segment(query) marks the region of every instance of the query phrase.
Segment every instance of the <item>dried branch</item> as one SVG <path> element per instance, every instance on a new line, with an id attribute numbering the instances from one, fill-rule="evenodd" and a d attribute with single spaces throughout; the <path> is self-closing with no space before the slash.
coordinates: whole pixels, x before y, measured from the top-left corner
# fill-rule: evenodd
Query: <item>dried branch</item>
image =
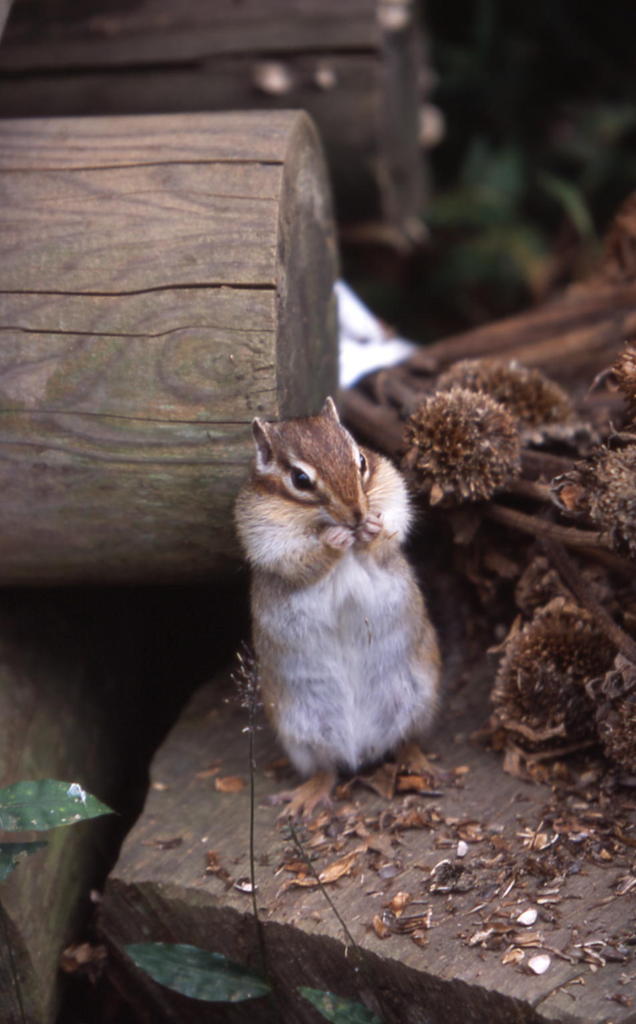
<path id="1" fill-rule="evenodd" d="M 513 479 L 506 485 L 504 489 L 506 493 L 535 501 L 544 502 L 551 502 L 551 496 L 550 488 L 547 484 L 543 484 L 521 477 Z"/>
<path id="2" fill-rule="evenodd" d="M 594 367 L 602 368 L 618 353 L 626 336 L 636 331 L 636 282 L 612 286 L 595 280 L 585 287 L 573 286 L 560 298 L 537 309 L 482 326 L 466 332 L 440 340 L 412 356 L 407 365 L 414 371 L 431 372 L 432 367 L 438 370 L 459 359 L 492 356 L 513 358 L 527 366 L 539 366 L 556 375 L 571 376 L 574 371 L 594 377 Z"/>
<path id="3" fill-rule="evenodd" d="M 596 531 L 582 530 L 578 528 L 559 525 L 532 515 L 494 503 L 490 503 L 483 506 L 483 513 L 487 517 L 503 524 L 540 538 L 545 537 L 574 548 L 603 548 L 600 534 Z"/>
<path id="4" fill-rule="evenodd" d="M 574 563 L 563 546 L 549 538 L 545 537 L 540 540 L 544 550 L 564 582 L 582 606 L 592 614 L 596 623 L 625 658 L 636 666 L 636 641 L 619 626 L 611 617 L 607 611 L 596 599 Z"/>
<path id="5" fill-rule="evenodd" d="M 374 402 L 358 389 L 348 389 L 342 393 L 341 402 L 344 418 L 353 431 L 379 450 L 395 457 L 404 449 L 403 426 L 394 410 Z"/>
<path id="6" fill-rule="evenodd" d="M 572 458 L 534 449 L 523 449 L 521 458 L 523 475 L 533 479 L 542 476 L 549 480 L 558 475 L 563 473 L 572 468 L 573 462 Z"/>

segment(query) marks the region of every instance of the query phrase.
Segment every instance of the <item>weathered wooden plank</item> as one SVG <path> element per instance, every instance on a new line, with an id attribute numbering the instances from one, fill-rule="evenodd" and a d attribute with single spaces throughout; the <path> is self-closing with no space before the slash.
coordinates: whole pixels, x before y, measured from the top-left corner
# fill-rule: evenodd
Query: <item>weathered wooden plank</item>
<path id="1" fill-rule="evenodd" d="M 36 13 L 29 3 L 20 3 L 10 23 L 5 45 L 0 52 L 0 116 L 19 117 L 251 109 L 306 109 L 317 122 L 326 148 L 340 216 L 348 221 L 375 218 L 389 223 L 402 239 L 418 227 L 423 197 L 423 164 L 418 139 L 422 55 L 417 18 L 408 0 L 357 0 L 344 6 L 336 0 L 321 3 L 296 0 L 239 4 L 226 0 L 208 4 L 190 0 L 182 7 L 163 0 L 119 4 L 112 13 L 97 12 L 74 0 L 62 4 L 39 5 Z"/>
<path id="2" fill-rule="evenodd" d="M 230 0 L 202 3 L 198 0 L 185 0 L 177 6 L 170 0 L 143 0 L 134 4 L 118 3 L 110 13 L 103 3 L 99 9 L 88 9 L 84 0 L 66 0 L 33 4 L 23 0 L 17 5 L 11 24 L 12 52 L 3 55 L 2 66 L 14 70 L 37 67 L 49 69 L 104 64 L 115 66 L 144 62 L 188 61 L 218 55 L 249 51 L 257 53 L 369 47 L 378 44 L 381 32 L 377 0 L 351 0 L 345 5 L 333 0 L 250 0 L 236 4 Z"/>
<path id="3" fill-rule="evenodd" d="M 515 1022 L 565 1021 L 626 1020 L 631 1010 L 608 999 L 625 991 L 620 980 L 634 971 L 627 947 L 597 968 L 574 944 L 599 941 L 610 954 L 633 929 L 633 895 L 618 896 L 619 879 L 628 874 L 633 852 L 626 846 L 618 856 L 597 856 L 604 843 L 571 842 L 567 825 L 577 814 L 565 801 L 560 814 L 551 790 L 503 774 L 499 757 L 468 739 L 486 713 L 490 668 L 463 657 L 429 748 L 456 782 L 442 782 L 437 794 L 397 796 L 389 803 L 359 787 L 352 791 L 348 803 L 338 803 L 333 824 L 298 832 L 318 871 L 351 852 L 350 870 L 328 889 L 361 952 L 360 961 L 318 887 L 302 887 L 302 856 L 265 799 L 288 783 L 269 768 L 277 752 L 268 731 L 256 731 L 256 787 L 255 850 L 259 913 L 263 924 L 268 969 L 277 986 L 277 1007 L 254 1001 L 239 1020 L 305 1022 L 315 1019 L 295 990 L 303 984 L 370 1001 L 385 1023 L 470 1021 Z M 127 838 L 105 889 L 101 920 L 103 932 L 115 953 L 110 966 L 118 985 L 157 1021 L 187 1018 L 196 1023 L 216 1020 L 217 1009 L 175 997 L 142 979 L 121 956 L 121 946 L 130 941 L 188 941 L 258 968 L 259 948 L 249 895 L 232 884 L 249 876 L 249 789 L 229 793 L 215 786 L 216 777 L 248 778 L 247 711 L 222 699 L 220 678 L 195 696 L 154 760 L 146 809 Z M 399 892 L 410 894 L 411 901 L 384 940 L 371 925 Z M 446 859 L 458 883 L 447 892 L 431 892 L 432 869 Z M 533 954 L 548 950 L 552 962 L 545 975 L 535 975 L 524 966 Z M 585 810 L 587 824 L 605 817 L 587 788 Z M 515 920 L 529 906 L 538 910 L 537 924 L 526 928 Z M 524 954 L 520 966 L 502 962 L 503 951 L 514 946 Z M 416 943 L 404 919 L 419 915 L 421 923 Z M 457 689 L 462 671 L 470 675 L 471 686 Z M 460 837 L 467 839 L 465 857 L 457 856 Z M 552 898 L 538 902 L 552 881 Z M 618 802 L 609 813 L 622 820 Z"/>
<path id="4" fill-rule="evenodd" d="M 0 578 L 5 582 L 206 578 L 229 567 L 234 551 L 231 505 L 250 456 L 249 423 L 253 415 L 294 416 L 316 409 L 336 383 L 336 335 L 333 290 L 337 259 L 328 192 L 317 138 L 305 114 L 271 113 L 258 115 L 154 117 L 1 123 L 0 192 L 0 275 L 3 291 L 0 303 L 0 481 L 5 493 L 0 516 Z"/>
<path id="5" fill-rule="evenodd" d="M 79 783 L 116 809 L 117 815 L 43 834 L 0 833 L 0 840 L 47 839 L 47 847 L 20 863 L 0 888 L 0 1019 L 3 1024 L 50 1024 L 56 1019 L 62 986 L 59 963 L 61 949 L 78 938 L 90 909 L 89 890 L 100 884 L 122 831 L 138 810 L 146 774 L 146 759 L 197 679 L 202 680 L 233 646 L 241 617 L 238 595 L 201 589 L 126 590 L 3 591 L 0 595 L 0 787 L 23 779 L 51 777 Z"/>
<path id="6" fill-rule="evenodd" d="M 77 75 L 56 76 L 50 81 L 40 76 L 21 77 L 0 88 L 0 116 L 27 117 L 44 109 L 49 116 L 88 115 L 105 111 L 176 113 L 181 110 L 268 109 L 304 108 L 316 121 L 329 156 L 330 168 L 343 213 L 349 221 L 375 208 L 380 178 L 388 182 L 392 171 L 387 162 L 402 158 L 405 139 L 391 150 L 378 144 L 378 131 L 385 118 L 384 70 L 376 55 L 364 54 L 330 55 L 327 65 L 338 86 L 326 91 L 316 88 L 316 74 L 324 61 L 316 57 L 288 57 L 284 63 L 292 86 L 279 97 L 254 88 L 254 59 L 241 56 L 214 59 L 214 64 L 204 71 L 190 66 L 139 71 L 123 68 L 117 72 L 92 70 L 79 87 Z M 404 136 L 404 112 L 387 117 L 386 129 Z M 415 129 L 410 136 L 419 162 Z M 177 137 L 167 143 L 178 152 Z M 410 175 L 404 174 L 404 187 L 409 187 Z M 118 160 L 116 148 L 107 158 Z M 107 138 L 96 144 L 105 149 Z M 369 166 L 360 166 L 363 159 Z"/>

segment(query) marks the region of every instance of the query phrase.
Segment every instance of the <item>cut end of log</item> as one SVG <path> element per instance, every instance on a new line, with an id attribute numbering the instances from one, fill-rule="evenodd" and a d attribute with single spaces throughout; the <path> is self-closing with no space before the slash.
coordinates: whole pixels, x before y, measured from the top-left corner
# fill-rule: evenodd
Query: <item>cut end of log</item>
<path id="1" fill-rule="evenodd" d="M 338 269 L 329 187 L 317 132 L 303 112 L 267 112 L 256 114 L 160 115 L 0 122 L 0 180 L 7 196 L 0 214 L 0 271 L 5 289 L 0 322 L 13 356 L 0 367 L 0 487 L 0 583 L 170 582 L 200 580 L 230 572 L 237 556 L 230 510 L 252 454 L 248 426 L 255 414 L 274 419 L 315 413 L 337 384 L 337 342 L 333 286 Z"/>

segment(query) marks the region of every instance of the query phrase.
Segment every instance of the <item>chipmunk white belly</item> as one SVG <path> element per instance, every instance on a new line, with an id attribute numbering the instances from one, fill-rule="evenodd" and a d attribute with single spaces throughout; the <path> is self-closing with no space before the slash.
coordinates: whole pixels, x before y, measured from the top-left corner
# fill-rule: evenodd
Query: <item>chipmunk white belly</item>
<path id="1" fill-rule="evenodd" d="M 268 672 L 267 651 L 276 650 L 274 670 L 282 680 L 285 697 L 279 709 L 277 727 L 282 742 L 295 767 L 303 774 L 340 767 L 352 770 L 378 758 L 425 727 L 434 712 L 437 666 L 424 658 L 421 628 L 426 616 L 420 594 L 406 560 L 398 554 L 399 564 L 381 565 L 364 550 L 349 549 L 332 572 L 314 584 L 289 592 L 282 615 L 280 605 L 262 609 L 258 630 L 264 641 L 257 652 L 264 671 Z"/>

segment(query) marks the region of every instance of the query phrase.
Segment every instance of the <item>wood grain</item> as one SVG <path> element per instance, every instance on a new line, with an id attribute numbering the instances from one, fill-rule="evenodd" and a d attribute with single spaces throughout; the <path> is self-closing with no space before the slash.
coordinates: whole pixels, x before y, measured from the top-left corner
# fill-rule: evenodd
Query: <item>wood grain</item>
<path id="1" fill-rule="evenodd" d="M 333 289 L 337 260 L 328 188 L 317 136 L 305 114 L 271 112 L 264 115 L 159 116 L 0 123 L 0 339 L 0 482 L 5 496 L 0 513 L 0 581 L 13 582 L 201 579 L 230 568 L 235 551 L 231 526 L 231 505 L 250 458 L 249 423 L 254 415 L 281 417 L 312 413 L 336 384 L 336 340 Z"/>

